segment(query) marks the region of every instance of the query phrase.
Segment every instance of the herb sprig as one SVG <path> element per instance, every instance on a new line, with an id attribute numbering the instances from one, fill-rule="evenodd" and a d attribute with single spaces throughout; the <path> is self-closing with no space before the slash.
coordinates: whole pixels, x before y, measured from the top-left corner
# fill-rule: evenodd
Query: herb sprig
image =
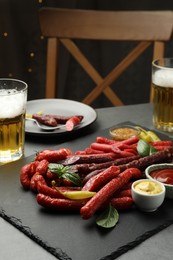
<path id="1" fill-rule="evenodd" d="M 57 174 L 60 180 L 62 179 L 66 179 L 70 181 L 76 185 L 77 186 L 81 186 L 82 184 L 81 178 L 80 177 L 76 170 L 74 170 L 72 166 L 65 166 L 61 164 L 51 163 L 48 165 L 48 169 L 52 172 Z"/>

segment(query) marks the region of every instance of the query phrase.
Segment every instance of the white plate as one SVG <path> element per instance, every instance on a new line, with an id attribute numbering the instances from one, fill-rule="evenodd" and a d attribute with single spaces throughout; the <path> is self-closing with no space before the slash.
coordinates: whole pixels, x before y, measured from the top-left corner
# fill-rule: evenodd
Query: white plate
<path id="1" fill-rule="evenodd" d="M 96 111 L 88 105 L 75 101 L 63 99 L 38 99 L 36 100 L 29 101 L 28 100 L 27 105 L 26 113 L 31 114 L 41 111 L 45 114 L 55 114 L 63 116 L 78 115 L 83 115 L 84 117 L 82 121 L 79 126 L 74 129 L 73 131 L 75 131 L 90 125 L 91 124 L 96 120 L 97 116 Z M 25 128 L 25 132 L 28 134 L 43 135 L 51 135 L 67 133 L 68 132 L 64 129 L 57 129 L 53 131 L 49 132 L 40 130 L 35 123 L 28 120 L 26 120 Z"/>

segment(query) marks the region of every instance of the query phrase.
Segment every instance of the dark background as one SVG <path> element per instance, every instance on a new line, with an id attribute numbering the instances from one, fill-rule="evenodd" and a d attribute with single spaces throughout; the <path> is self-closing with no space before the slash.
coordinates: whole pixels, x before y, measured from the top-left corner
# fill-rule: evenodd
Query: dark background
<path id="1" fill-rule="evenodd" d="M 91 9 L 98 10 L 173 10 L 173 1 L 167 0 L 163 1 L 155 0 L 79 0 L 0 0 L 0 77 L 6 77 L 17 78 L 25 81 L 29 84 L 28 100 L 44 98 L 45 84 L 46 48 L 46 40 L 41 35 L 38 18 L 38 11 L 42 6 Z M 145 103 L 149 101 L 149 93 L 151 73 L 152 45 L 123 75 L 112 85 L 126 105 L 132 104 Z M 58 98 L 66 98 L 81 101 L 86 93 L 96 85 L 90 80 L 81 67 L 79 67 L 73 59 L 62 47 L 61 50 L 61 58 L 62 62 L 60 68 L 60 74 L 58 80 L 59 87 Z M 87 55 L 89 59 L 93 61 L 95 66 L 103 77 L 111 68 L 137 43 L 131 42 L 108 42 L 86 41 L 78 41 L 78 43 Z M 96 108 L 111 106 L 111 103 L 102 95 L 98 100 L 91 105 Z M 173 48 L 172 39 L 166 46 L 165 56 L 172 56 Z"/>

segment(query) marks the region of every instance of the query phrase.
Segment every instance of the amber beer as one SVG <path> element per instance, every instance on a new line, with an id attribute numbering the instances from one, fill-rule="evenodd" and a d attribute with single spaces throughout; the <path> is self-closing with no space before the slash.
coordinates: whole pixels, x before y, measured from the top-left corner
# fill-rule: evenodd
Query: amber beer
<path id="1" fill-rule="evenodd" d="M 21 81 L 12 79 L 0 79 L 0 164 L 16 160 L 22 157 L 24 152 L 25 126 L 25 112 L 26 108 L 27 90 L 27 84 Z"/>
<path id="2" fill-rule="evenodd" d="M 171 65 L 173 61 L 173 59 L 170 63 L 168 59 L 163 60 L 158 60 L 154 62 L 153 61 L 152 72 L 153 94 L 153 123 L 156 128 L 162 131 L 171 132 L 173 132 L 173 66 Z"/>

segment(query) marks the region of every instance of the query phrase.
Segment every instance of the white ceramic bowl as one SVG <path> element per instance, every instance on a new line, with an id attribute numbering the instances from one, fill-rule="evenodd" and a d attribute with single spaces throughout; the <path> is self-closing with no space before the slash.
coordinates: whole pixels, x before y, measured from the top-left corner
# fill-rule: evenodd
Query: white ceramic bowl
<path id="1" fill-rule="evenodd" d="M 143 179 L 142 179 L 135 181 L 132 185 L 132 197 L 134 201 L 134 202 L 139 209 L 146 212 L 151 212 L 157 210 L 158 207 L 160 207 L 164 200 L 165 196 L 165 188 L 163 184 L 155 180 Z M 155 194 L 143 193 L 143 191 L 141 190 L 137 190 L 137 188 L 136 188 L 139 183 L 145 186 L 151 183 L 151 185 L 158 185 L 159 189 L 160 187 L 160 192 Z"/>
<path id="2" fill-rule="evenodd" d="M 150 166 L 147 167 L 145 171 L 146 178 L 153 180 L 155 179 L 152 177 L 151 177 L 150 173 L 155 170 L 161 169 L 165 169 L 168 168 L 173 169 L 173 164 L 169 163 L 163 163 L 159 164 L 154 164 Z M 166 198 L 170 198 L 173 199 L 173 185 L 169 184 L 167 184 L 163 183 L 165 187 L 166 191 Z"/>

